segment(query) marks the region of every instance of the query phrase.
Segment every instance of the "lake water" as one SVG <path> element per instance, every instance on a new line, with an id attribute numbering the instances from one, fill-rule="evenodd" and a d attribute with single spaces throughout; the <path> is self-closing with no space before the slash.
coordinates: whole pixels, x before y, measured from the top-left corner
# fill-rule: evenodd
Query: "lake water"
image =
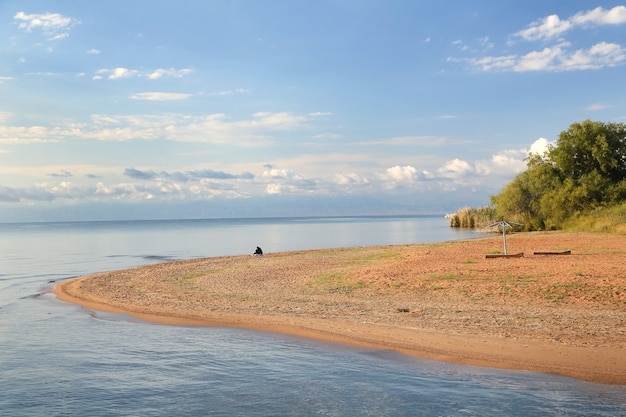
<path id="1" fill-rule="evenodd" d="M 125 316 L 91 311 L 59 301 L 49 292 L 55 283 L 70 277 L 174 259 L 251 253 L 258 244 L 267 252 L 320 248 L 434 242 L 478 237 L 473 232 L 450 229 L 444 217 L 396 217 L 196 220 L 119 222 L 0 224 L 0 415 L 5 416 L 626 416 L 626 386 L 609 386 L 538 373 L 504 371 L 454 365 L 406 357 L 393 352 L 343 346 L 277 334 L 226 328 L 164 326 L 144 323 Z"/>

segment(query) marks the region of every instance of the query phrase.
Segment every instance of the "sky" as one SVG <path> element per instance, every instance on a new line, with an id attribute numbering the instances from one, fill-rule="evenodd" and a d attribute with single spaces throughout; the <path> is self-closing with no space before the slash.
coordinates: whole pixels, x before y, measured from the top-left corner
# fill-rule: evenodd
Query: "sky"
<path id="1" fill-rule="evenodd" d="M 72 220 L 449 213 L 466 206 L 482 207 L 523 169 L 529 152 L 542 153 L 570 124 L 587 119 L 617 123 L 626 121 L 626 4 L 608 1 L 553 1 L 285 0 L 87 1 L 0 0 L 0 221 Z"/>

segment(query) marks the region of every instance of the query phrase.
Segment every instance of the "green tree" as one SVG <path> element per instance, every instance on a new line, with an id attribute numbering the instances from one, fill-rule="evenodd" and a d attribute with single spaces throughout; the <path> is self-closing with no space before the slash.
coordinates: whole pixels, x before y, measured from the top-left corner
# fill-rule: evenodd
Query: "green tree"
<path id="1" fill-rule="evenodd" d="M 503 218 L 525 224 L 527 229 L 544 229 L 551 221 L 553 209 L 547 209 L 549 203 L 545 198 L 550 192 L 561 187 L 562 182 L 558 173 L 553 164 L 539 155 L 530 155 L 527 161 L 527 170 L 517 175 L 498 195 L 491 198 L 491 204 L 496 207 L 496 217 Z"/>
<path id="2" fill-rule="evenodd" d="M 596 171 L 601 177 L 606 178 L 614 182 L 618 182 L 626 178 L 626 126 L 622 123 L 604 123 L 590 120 L 586 120 L 581 123 L 574 123 L 565 131 L 561 132 L 555 146 L 549 152 L 549 159 L 554 162 L 557 169 L 566 177 L 577 180 Z"/>
<path id="3" fill-rule="evenodd" d="M 495 208 L 497 216 L 525 224 L 527 229 L 557 228 L 568 219 L 578 214 L 608 205 L 623 202 L 626 198 L 626 125 L 619 123 L 605 123 L 586 120 L 581 123 L 574 123 L 565 131 L 561 132 L 555 146 L 550 148 L 544 155 L 531 155 L 527 160 L 527 170 L 519 174 L 497 195 L 491 197 L 491 203 Z"/>

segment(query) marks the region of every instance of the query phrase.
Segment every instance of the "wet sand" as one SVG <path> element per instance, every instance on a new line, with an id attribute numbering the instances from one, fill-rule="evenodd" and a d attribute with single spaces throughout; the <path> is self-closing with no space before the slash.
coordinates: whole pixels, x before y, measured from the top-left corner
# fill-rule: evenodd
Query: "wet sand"
<path id="1" fill-rule="evenodd" d="M 246 256 L 218 257 L 169 262 L 119 271 L 99 273 L 63 282 L 56 286 L 55 293 L 59 299 L 81 305 L 88 309 L 125 313 L 151 322 L 175 325 L 223 326 L 265 330 L 398 351 L 409 355 L 461 364 L 552 373 L 601 383 L 626 384 L 626 236 L 550 232 L 507 235 L 508 253 L 525 253 L 521 258 L 489 258 L 485 256 L 504 249 L 501 236 L 446 243 L 333 249 L 271 253 L 262 257 Z M 570 255 L 540 255 L 535 252 L 559 252 L 571 249 Z"/>

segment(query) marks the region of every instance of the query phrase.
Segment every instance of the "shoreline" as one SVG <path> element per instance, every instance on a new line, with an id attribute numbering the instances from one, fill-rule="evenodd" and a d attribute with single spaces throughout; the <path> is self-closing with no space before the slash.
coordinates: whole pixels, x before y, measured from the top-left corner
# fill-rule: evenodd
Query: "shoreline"
<path id="1" fill-rule="evenodd" d="M 59 300 L 81 305 L 86 309 L 123 313 L 149 322 L 172 325 L 235 327 L 274 332 L 338 343 L 389 349 L 412 356 L 467 365 L 548 373 L 608 384 L 626 384 L 626 295 L 619 292 L 626 288 L 623 266 L 626 259 L 626 237 L 589 234 L 537 233 L 510 235 L 508 247 L 525 250 L 525 257 L 517 259 L 485 259 L 485 254 L 501 245 L 501 238 L 486 238 L 426 245 L 405 245 L 284 252 L 258 258 L 247 256 L 218 257 L 177 261 L 80 277 L 59 283 L 53 290 Z M 569 243 L 574 255 L 549 257 L 532 255 L 533 250 L 561 250 Z M 545 288 L 555 288 L 552 299 L 546 300 Z M 559 294 L 555 289 L 567 289 L 571 293 Z M 589 297 L 590 291 L 606 295 Z"/>

